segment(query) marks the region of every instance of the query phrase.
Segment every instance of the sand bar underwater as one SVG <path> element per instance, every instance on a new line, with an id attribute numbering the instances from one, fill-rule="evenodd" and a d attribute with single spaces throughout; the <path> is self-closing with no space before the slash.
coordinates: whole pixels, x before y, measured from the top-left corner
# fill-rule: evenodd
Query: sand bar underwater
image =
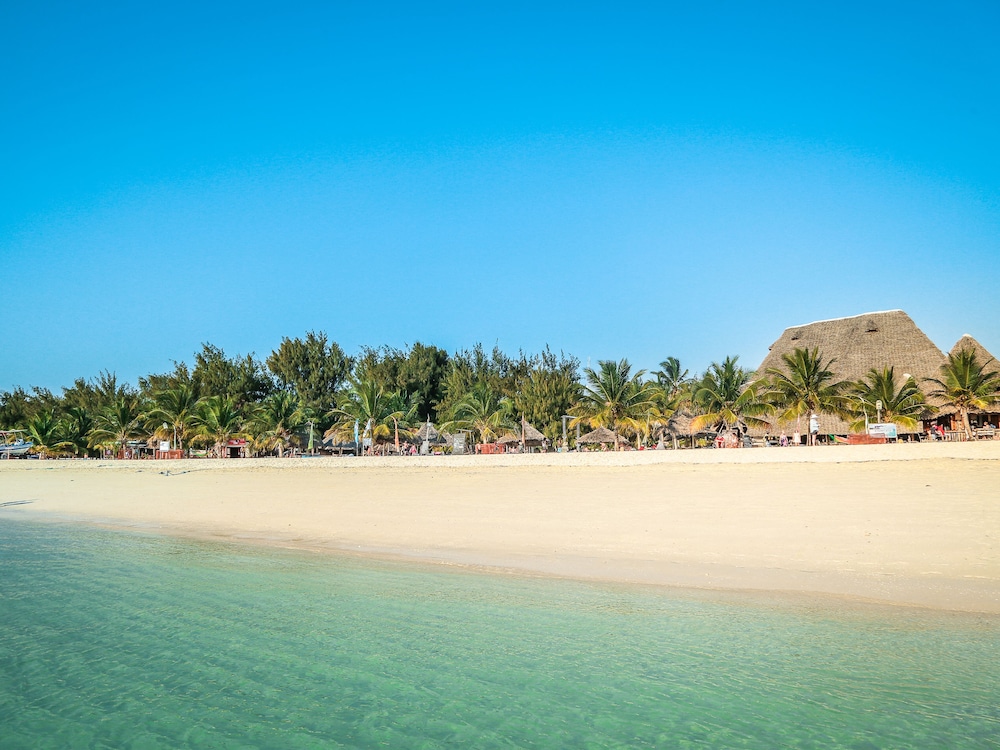
<path id="1" fill-rule="evenodd" d="M 814 593 L 961 611 L 1000 613 L 1000 441 L 971 443 L 465 457 L 144 461 L 0 461 L 0 517 L 72 520 L 196 537 L 246 541 L 322 551 L 374 555 L 503 571 L 686 587 Z"/>

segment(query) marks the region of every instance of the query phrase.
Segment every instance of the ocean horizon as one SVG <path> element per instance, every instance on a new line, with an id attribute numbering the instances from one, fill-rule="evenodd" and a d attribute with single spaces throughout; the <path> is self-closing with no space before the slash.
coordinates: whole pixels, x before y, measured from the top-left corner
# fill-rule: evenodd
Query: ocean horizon
<path id="1" fill-rule="evenodd" d="M 1000 748 L 1000 618 L 808 597 L 681 590 L 496 574 L 234 543 L 202 541 L 65 523 L 40 522 L 12 513 L 0 520 L 0 748 L 171 748 L 480 747 Z"/>

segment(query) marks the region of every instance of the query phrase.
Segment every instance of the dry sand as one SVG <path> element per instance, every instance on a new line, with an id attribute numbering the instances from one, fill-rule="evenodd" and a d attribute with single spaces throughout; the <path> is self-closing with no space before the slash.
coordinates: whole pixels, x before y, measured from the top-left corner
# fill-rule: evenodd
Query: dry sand
<path id="1" fill-rule="evenodd" d="M 73 520 L 166 533 L 274 544 L 331 552 L 350 552 L 498 570 L 689 587 L 814 593 L 962 611 L 1000 613 L 1000 441 L 975 443 L 516 456 L 190 461 L 0 461 L 0 503 L 31 502 L 0 506 L 0 521 L 20 517 Z"/>

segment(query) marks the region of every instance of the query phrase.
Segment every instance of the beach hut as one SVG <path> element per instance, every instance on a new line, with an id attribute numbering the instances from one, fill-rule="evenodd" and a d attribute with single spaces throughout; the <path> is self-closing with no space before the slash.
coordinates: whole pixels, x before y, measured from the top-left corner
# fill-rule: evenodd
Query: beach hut
<path id="1" fill-rule="evenodd" d="M 693 430 L 692 424 L 695 416 L 685 409 L 679 409 L 669 418 L 666 428 L 666 433 L 671 439 L 676 450 L 679 446 L 680 441 L 687 440 L 691 447 L 695 447 L 695 440 L 700 437 L 714 437 L 714 433 L 710 430 Z"/>
<path id="2" fill-rule="evenodd" d="M 1000 438 L 1000 403 L 981 411 L 969 411 L 969 418 L 974 437 L 983 438 Z M 964 334 L 949 352 L 953 357 L 963 351 L 975 352 L 978 363 L 993 371 L 1000 370 L 1000 362 L 979 342 L 969 334 Z M 955 434 L 956 439 L 964 439 L 964 427 L 959 416 L 959 411 L 955 406 L 943 405 L 932 420 Z M 940 372 L 933 377 L 941 379 Z M 931 389 L 938 387 L 929 383 Z"/>
<path id="3" fill-rule="evenodd" d="M 872 368 L 894 367 L 897 376 L 911 376 L 925 393 L 930 389 L 926 383 L 927 378 L 937 378 L 945 359 L 944 355 L 906 313 L 900 310 L 867 313 L 856 316 L 815 322 L 786 329 L 772 346 L 757 370 L 757 375 L 763 377 L 769 368 L 786 369 L 781 355 L 792 353 L 797 348 L 819 350 L 825 360 L 833 360 L 831 368 L 837 380 L 862 380 Z M 848 435 L 849 427 L 846 421 L 830 414 L 819 414 L 819 430 L 821 434 Z M 770 428 L 750 428 L 749 433 L 756 437 L 790 428 L 773 420 Z M 808 428 L 808 416 L 797 428 L 804 433 Z"/>
<path id="4" fill-rule="evenodd" d="M 541 447 L 546 441 L 545 435 L 527 421 L 522 420 L 522 428 L 515 432 L 511 431 L 500 438 L 497 443 L 504 445 L 521 444 L 523 435 L 524 445 L 526 449 Z"/>
<path id="5" fill-rule="evenodd" d="M 616 437 L 614 432 L 604 427 L 599 427 L 581 436 L 577 440 L 577 445 L 604 445 L 609 444 L 614 445 L 616 442 Z M 618 441 L 623 443 L 623 439 L 619 436 Z"/>
<path id="6" fill-rule="evenodd" d="M 424 422 L 414 435 L 413 442 L 421 446 L 421 452 L 428 452 L 434 448 L 452 444 L 453 439 L 451 435 L 444 431 L 439 431 L 430 421 Z M 426 442 L 427 447 L 425 451 L 424 446 Z"/>

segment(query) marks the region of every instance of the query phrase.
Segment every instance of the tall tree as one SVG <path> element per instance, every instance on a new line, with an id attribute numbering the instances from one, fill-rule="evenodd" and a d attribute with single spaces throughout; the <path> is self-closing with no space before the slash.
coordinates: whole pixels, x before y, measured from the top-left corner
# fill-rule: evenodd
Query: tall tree
<path id="1" fill-rule="evenodd" d="M 850 425 L 851 431 L 857 431 L 865 428 L 870 417 L 875 416 L 876 404 L 880 403 L 882 422 L 891 422 L 911 431 L 919 426 L 922 415 L 928 411 L 926 400 L 912 376 L 900 382 L 896 380 L 893 367 L 880 369 L 873 368 L 866 374 L 865 378 L 854 385 L 850 392 L 858 405 L 852 409 L 854 417 Z"/>
<path id="2" fill-rule="evenodd" d="M 371 437 L 373 454 L 378 444 L 387 442 L 391 438 L 396 441 L 400 435 L 407 436 L 410 428 L 415 421 L 416 407 L 406 396 L 397 391 L 387 392 L 381 383 L 371 377 L 349 377 L 349 386 L 338 398 L 338 406 L 330 413 L 333 423 L 324 436 L 344 441 L 352 441 L 356 424 L 361 436 Z"/>
<path id="3" fill-rule="evenodd" d="M 112 404 L 104 409 L 95 419 L 95 426 L 91 433 L 91 446 L 113 447 L 119 455 L 124 455 L 128 441 L 141 437 L 144 433 L 143 426 L 145 417 L 140 399 L 136 394 L 125 394 L 117 397 Z"/>
<path id="4" fill-rule="evenodd" d="M 562 416 L 568 414 L 579 401 L 582 389 L 578 379 L 579 360 L 562 354 L 557 358 L 547 347 L 528 376 L 520 386 L 513 399 L 515 412 L 522 416 L 555 443 L 560 437 L 562 430 Z"/>
<path id="5" fill-rule="evenodd" d="M 498 393 L 487 384 L 477 383 L 453 408 L 453 419 L 446 424 L 449 429 L 469 429 L 480 443 L 493 442 L 508 430 L 515 429 L 516 422 L 513 415 L 511 401 Z"/>
<path id="6" fill-rule="evenodd" d="M 147 416 L 151 424 L 166 424 L 173 447 L 182 450 L 193 431 L 197 418 L 197 410 L 202 400 L 198 397 L 192 384 L 182 382 L 174 386 L 166 388 L 153 394 L 153 407 Z M 163 439 L 168 439 L 165 434 Z"/>
<path id="7" fill-rule="evenodd" d="M 41 411 L 29 419 L 26 426 L 28 436 L 34 444 L 32 451 L 39 454 L 43 458 L 58 455 L 64 455 L 71 450 L 66 441 L 62 431 L 62 426 L 58 419 L 54 410 Z"/>
<path id="8" fill-rule="evenodd" d="M 640 434 L 649 410 L 653 405 L 653 392 L 650 384 L 641 380 L 646 371 L 639 370 L 632 374 L 630 363 L 625 359 L 618 361 L 599 361 L 597 370 L 588 367 L 583 370 L 586 379 L 578 406 L 583 415 L 573 422 L 585 421 L 593 427 L 606 427 L 615 433 L 615 449 L 620 450 L 620 436 L 623 431 Z"/>
<path id="9" fill-rule="evenodd" d="M 783 354 L 784 369 L 768 368 L 766 374 L 770 380 L 771 390 L 766 397 L 778 408 L 778 422 L 798 421 L 801 417 L 824 413 L 845 416 L 850 413 L 851 402 L 847 392 L 851 386 L 849 382 L 837 380 L 832 368 L 835 360 L 831 359 L 824 362 L 818 348 L 811 349 L 795 348 L 792 352 Z"/>
<path id="10" fill-rule="evenodd" d="M 252 354 L 230 358 L 226 356 L 223 350 L 205 342 L 201 351 L 195 354 L 195 365 L 192 375 L 194 386 L 200 395 L 227 398 L 232 399 L 237 406 L 260 401 L 274 390 L 274 383 L 263 366 Z"/>
<path id="11" fill-rule="evenodd" d="M 286 449 L 292 444 L 296 430 L 304 424 L 305 416 L 298 396 L 289 392 L 278 391 L 265 399 L 255 410 L 252 421 L 255 443 L 264 450 L 275 451 L 278 457 L 282 457 Z"/>
<path id="12" fill-rule="evenodd" d="M 344 384 L 351 370 L 352 361 L 335 341 L 329 341 L 326 333 L 309 331 L 304 338 L 283 338 L 281 344 L 266 360 L 267 366 L 284 388 L 292 390 L 299 398 L 303 406 L 319 413 L 328 411 L 336 402 L 336 395 Z"/>
<path id="13" fill-rule="evenodd" d="M 941 377 L 927 380 L 935 388 L 928 395 L 942 399 L 947 405 L 956 408 L 959 412 L 967 439 L 971 440 L 973 436 L 969 415 L 970 411 L 985 410 L 1000 402 L 1000 372 L 993 369 L 994 359 L 981 363 L 974 349 L 963 349 L 956 353 L 949 354 L 947 362 L 941 366 Z"/>
<path id="14" fill-rule="evenodd" d="M 694 390 L 692 399 L 694 407 L 699 413 L 692 421 L 692 431 L 698 431 L 710 427 L 720 433 L 728 429 L 734 429 L 738 432 L 745 432 L 748 427 L 769 427 L 768 422 L 761 417 L 771 412 L 773 407 L 764 399 L 766 385 L 764 381 L 752 379 L 753 373 L 738 366 L 738 356 L 726 357 L 721 364 L 713 362 L 703 375 Z"/>
<path id="15" fill-rule="evenodd" d="M 225 396 L 212 396 L 201 402 L 197 410 L 195 425 L 198 438 L 206 444 L 211 445 L 220 458 L 228 458 L 226 448 L 230 440 L 245 437 L 242 410 L 234 398 Z"/>

